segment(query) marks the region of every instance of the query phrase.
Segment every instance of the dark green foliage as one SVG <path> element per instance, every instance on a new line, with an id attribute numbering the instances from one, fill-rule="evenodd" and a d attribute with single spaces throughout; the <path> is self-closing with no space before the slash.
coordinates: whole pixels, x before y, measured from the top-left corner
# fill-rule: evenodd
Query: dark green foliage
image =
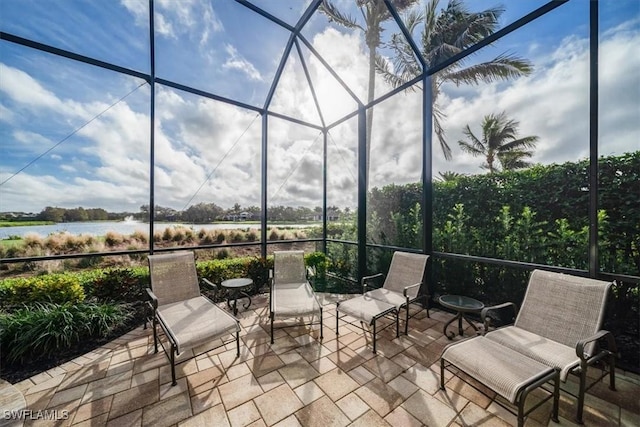
<path id="1" fill-rule="evenodd" d="M 144 289 L 148 286 L 149 278 L 147 269 L 137 268 L 116 268 L 112 269 L 103 270 L 101 275 L 93 280 L 91 295 L 101 301 L 134 302 L 143 300 L 144 296 Z"/>
<path id="2" fill-rule="evenodd" d="M 27 359 L 31 361 L 52 356 L 66 350 L 88 338 L 105 337 L 131 317 L 126 307 L 120 305 L 87 303 L 71 304 L 38 303 L 9 313 L 0 312 L 0 343 L 3 349 L 2 358 L 9 362 L 21 361 Z"/>
<path id="3" fill-rule="evenodd" d="M 326 290 L 327 280 L 327 276 L 326 276 L 328 261 L 327 256 L 322 252 L 317 251 L 311 253 L 305 254 L 304 258 L 305 264 L 311 272 L 310 281 L 312 284 L 315 291 L 322 292 Z"/>
<path id="4" fill-rule="evenodd" d="M 585 160 L 575 163 L 538 165 L 523 171 L 458 177 L 453 181 L 433 182 L 433 228 L 434 250 L 582 269 L 588 269 L 588 247 L 589 163 Z M 600 159 L 599 196 L 599 251 L 602 271 L 640 276 L 640 151 L 619 156 L 604 157 Z M 421 202 L 421 188 L 420 184 L 392 185 L 372 189 L 369 206 L 368 242 L 412 248 L 421 248 L 421 224 L 420 209 L 415 206 Z"/>
<path id="5" fill-rule="evenodd" d="M 259 290 L 268 286 L 269 274 L 269 269 L 273 267 L 273 258 L 271 257 L 266 259 L 259 257 L 253 257 L 247 261 L 246 267 L 247 269 L 247 276 L 252 279 L 255 289 Z"/>

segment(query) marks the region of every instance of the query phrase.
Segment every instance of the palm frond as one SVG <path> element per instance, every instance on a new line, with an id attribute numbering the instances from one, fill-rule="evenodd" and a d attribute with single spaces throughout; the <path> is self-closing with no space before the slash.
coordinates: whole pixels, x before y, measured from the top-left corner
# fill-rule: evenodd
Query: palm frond
<path id="1" fill-rule="evenodd" d="M 534 149 L 539 138 L 538 136 L 529 136 L 527 137 L 519 138 L 509 142 L 502 145 L 502 150 L 506 152 L 512 152 L 520 150 Z"/>
<path id="2" fill-rule="evenodd" d="M 445 136 L 445 131 L 441 124 L 440 120 L 439 115 L 434 114 L 432 117 L 433 122 L 433 128 L 438 140 L 443 154 L 445 159 L 448 160 L 452 160 L 452 151 L 447 142 Z M 444 116 L 444 114 L 441 115 Z"/>
<path id="3" fill-rule="evenodd" d="M 320 6 L 319 5 L 319 10 L 327 16 L 330 22 L 334 22 L 338 24 L 347 28 L 358 28 L 364 31 L 364 28 L 358 24 L 355 18 L 348 14 L 344 14 L 331 2 L 327 0 L 323 0 Z"/>
<path id="4" fill-rule="evenodd" d="M 480 155 L 484 155 L 487 151 L 485 146 L 474 134 L 467 124 L 463 130 L 463 134 L 467 137 L 469 141 L 459 140 L 458 143 L 460 147 L 463 151 L 473 155 L 475 157 Z"/>
<path id="5" fill-rule="evenodd" d="M 531 74 L 533 70 L 533 66 L 530 61 L 513 55 L 505 55 L 503 54 L 490 61 L 474 65 L 447 73 L 445 79 L 457 85 L 468 84 L 491 83 L 495 81 L 503 81 Z"/>
<path id="6" fill-rule="evenodd" d="M 405 26 L 410 34 L 414 34 L 413 33 L 418 25 L 424 22 L 425 16 L 423 13 L 418 10 L 411 10 L 407 12 L 402 16 L 402 21 Z"/>
<path id="7" fill-rule="evenodd" d="M 390 84 L 394 87 L 397 87 L 403 84 L 410 79 L 405 76 L 401 73 L 396 73 L 391 69 L 389 61 L 385 58 L 378 54 L 377 54 L 375 58 L 375 64 L 376 70 L 383 78 L 386 82 Z M 415 89 L 412 86 L 411 90 Z"/>

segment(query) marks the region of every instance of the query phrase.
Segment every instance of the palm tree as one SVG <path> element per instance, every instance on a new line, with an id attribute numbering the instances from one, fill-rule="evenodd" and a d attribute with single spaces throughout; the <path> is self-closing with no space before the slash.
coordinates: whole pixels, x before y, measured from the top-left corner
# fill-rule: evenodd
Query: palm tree
<path id="1" fill-rule="evenodd" d="M 365 40 L 369 53 L 369 69 L 367 103 L 373 102 L 375 95 L 375 80 L 377 49 L 381 43 L 382 23 L 392 18 L 392 17 L 383 0 L 356 0 L 356 5 L 360 10 L 364 18 L 364 26 L 358 23 L 356 19 L 348 14 L 342 13 L 330 0 L 323 0 L 319 9 L 328 16 L 329 20 L 350 29 L 359 29 L 365 34 Z M 373 122 L 373 109 L 372 107 L 367 115 L 366 128 L 366 152 L 367 188 L 368 183 L 372 126 Z M 392 0 L 391 2 L 397 11 L 402 11 L 414 4 L 418 0 Z"/>
<path id="2" fill-rule="evenodd" d="M 440 175 L 436 178 L 437 181 L 444 182 L 452 182 L 466 175 L 464 174 L 452 171 L 444 171 L 446 172 L 441 172 L 437 173 Z"/>
<path id="3" fill-rule="evenodd" d="M 533 155 L 533 151 L 539 138 L 535 136 L 517 138 L 519 122 L 507 118 L 506 113 L 503 112 L 497 115 L 491 114 L 484 117 L 482 124 L 482 140 L 478 139 L 467 124 L 463 131 L 468 141 L 458 140 L 459 147 L 464 151 L 471 154 L 475 157 L 482 156 L 487 160 L 481 167 L 488 169 L 490 174 L 498 171 L 493 163 L 497 160 L 501 165 L 503 170 L 511 170 L 525 167 L 531 165 L 523 158 L 529 158 Z"/>
<path id="4" fill-rule="evenodd" d="M 403 21 L 406 27 L 412 35 L 422 23 L 421 38 L 421 54 L 428 68 L 438 65 L 482 40 L 494 33 L 499 28 L 499 20 L 505 9 L 501 7 L 493 7 L 480 12 L 469 12 L 461 0 L 450 0 L 447 7 L 438 12 L 437 7 L 440 0 L 429 0 L 424 13 L 413 10 L 404 16 Z M 468 57 L 451 65 L 432 76 L 433 126 L 445 158 L 451 160 L 451 149 L 445 139 L 445 132 L 440 122 L 445 116 L 437 102 L 442 84 L 449 82 L 457 85 L 487 83 L 529 75 L 533 70 L 533 66 L 528 60 L 509 54 L 501 54 L 492 60 L 464 67 Z M 392 61 L 393 70 L 388 62 L 379 58 L 375 61 L 377 69 L 395 88 L 421 74 L 422 70 L 408 43 L 402 34 L 393 34 L 388 46 L 394 53 Z"/>

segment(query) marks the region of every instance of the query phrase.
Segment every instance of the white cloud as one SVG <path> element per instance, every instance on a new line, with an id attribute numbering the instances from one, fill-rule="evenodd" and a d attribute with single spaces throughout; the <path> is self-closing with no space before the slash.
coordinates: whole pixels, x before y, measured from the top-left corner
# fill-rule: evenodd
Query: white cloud
<path id="1" fill-rule="evenodd" d="M 235 47 L 229 44 L 228 43 L 225 47 L 228 57 L 224 64 L 223 63 L 223 68 L 228 69 L 237 70 L 247 75 L 251 80 L 258 81 L 262 81 L 262 77 L 260 73 L 253 64 L 240 55 Z"/>
<path id="2" fill-rule="evenodd" d="M 202 185 L 192 203 L 213 202 L 227 208 L 238 202 L 244 206 L 261 204 L 261 119 L 256 113 L 159 86 L 156 90 L 155 179 L 156 203 L 181 209 Z M 504 84 L 494 84 L 454 91 L 444 87 L 439 103 L 448 115 L 444 122 L 455 157 L 450 163 L 443 160 L 439 147 L 434 147 L 434 174 L 450 170 L 467 173 L 481 173 L 481 160 L 460 152 L 456 144 L 466 123 L 477 131 L 484 115 L 503 111 L 521 123 L 520 134 L 541 136 L 533 161 L 547 163 L 574 160 L 587 156 L 589 115 L 588 46 L 583 39 L 567 38 L 553 51 L 542 56 L 530 55 L 537 69 L 532 76 Z M 52 172 L 29 168 L 1 187 L 3 210 L 40 210 L 46 205 L 100 207 L 112 210 L 135 209 L 149 200 L 149 119 L 147 110 L 138 110 L 124 100 L 77 133 L 76 159 L 57 151 L 56 169 L 62 167 L 74 177 L 70 180 L 52 176 Z M 627 30 L 602 36 L 600 50 L 600 139 L 600 154 L 620 153 L 636 148 L 640 140 L 638 103 L 640 55 L 634 54 L 640 42 L 638 31 Z M 269 116 L 268 187 L 269 204 L 313 207 L 322 204 L 322 136 L 318 131 Z M 371 186 L 414 182 L 420 179 L 422 127 L 421 91 L 397 95 L 375 106 Z M 47 122 L 53 113 L 70 122 L 92 118 L 110 104 L 103 102 L 81 102 L 56 96 L 54 90 L 22 70 L 2 64 L 0 90 L 18 109 L 27 111 L 33 122 Z M 331 130 L 328 142 L 329 204 L 354 207 L 357 199 L 357 116 Z M 313 44 L 359 97 L 366 97 L 367 56 L 359 35 L 327 29 L 313 37 Z M 273 104 L 309 121 L 315 107 L 298 59 L 290 59 Z M 314 58 L 305 57 L 322 107 L 329 122 L 353 110 L 355 103 Z M 39 145 L 47 141 L 38 128 L 11 129 L 12 139 L 24 149 L 28 140 Z M 260 75 L 228 44 L 229 68 L 256 77 Z M 186 11 L 175 13 L 186 23 L 195 16 Z M 0 182 L 8 177 L 10 167 L 2 163 Z M 390 89 L 378 80 L 376 90 L 379 95 Z"/>
<path id="3" fill-rule="evenodd" d="M 205 45 L 210 39 L 212 33 L 224 31 L 224 27 L 214 10 L 210 2 L 205 2 L 194 0 L 158 0 L 155 2 L 154 19 L 156 33 L 162 36 L 175 39 L 181 34 L 198 35 L 201 47 Z M 136 25 L 148 28 L 149 15 L 148 2 L 144 0 L 120 0 L 123 6 L 134 16 Z"/>
<path id="4" fill-rule="evenodd" d="M 61 107 L 61 103 L 54 93 L 44 88 L 39 82 L 23 71 L 0 62 L 0 74 L 2 77 L 0 80 L 0 90 L 7 96 L 18 103 L 29 107 L 55 109 Z"/>
<path id="5" fill-rule="evenodd" d="M 21 130 L 17 130 L 13 132 L 13 138 L 24 146 L 31 146 L 41 151 L 45 148 L 49 148 L 53 144 L 49 139 L 37 133 L 29 131 Z"/>
<path id="6" fill-rule="evenodd" d="M 519 79 L 508 85 L 489 85 L 475 88 L 474 96 L 448 98 L 446 86 L 443 97 L 438 101 L 448 116 L 444 123 L 449 143 L 454 151 L 454 158 L 452 162 L 443 161 L 440 151 L 435 151 L 434 173 L 450 170 L 466 173 L 483 173 L 479 166 L 483 160 L 461 152 L 456 141 L 464 138 L 460 130 L 468 123 L 476 135 L 480 134 L 480 124 L 485 115 L 506 111 L 508 116 L 520 122 L 520 135 L 536 135 L 540 138 L 532 161 L 545 164 L 579 160 L 589 156 L 589 56 L 587 40 L 570 37 L 562 41 L 556 49 L 545 56 L 531 58 L 535 66 L 534 75 Z M 611 33 L 600 40 L 600 94 L 599 151 L 601 155 L 619 154 L 623 152 L 640 149 L 640 137 L 638 100 L 640 96 L 640 78 L 636 71 L 640 65 L 640 57 L 637 53 L 637 47 L 640 42 L 640 32 Z"/>

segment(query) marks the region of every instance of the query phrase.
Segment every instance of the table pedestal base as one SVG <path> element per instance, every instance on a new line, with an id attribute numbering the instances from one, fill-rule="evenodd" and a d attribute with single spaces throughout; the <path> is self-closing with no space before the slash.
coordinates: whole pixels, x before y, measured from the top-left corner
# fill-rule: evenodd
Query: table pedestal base
<path id="1" fill-rule="evenodd" d="M 247 303 L 242 306 L 246 309 L 244 310 L 248 309 L 251 304 L 251 296 L 247 292 L 243 291 L 238 291 L 228 290 L 227 303 L 229 309 L 233 311 L 234 316 L 237 315 L 238 310 L 237 307 L 237 298 L 246 298 L 248 299 Z M 231 301 L 233 300 L 233 306 Z"/>
<path id="2" fill-rule="evenodd" d="M 444 335 L 450 340 L 454 338 L 456 334 L 452 332 L 447 333 L 447 329 L 450 324 L 457 320 L 458 322 L 458 335 L 461 336 L 463 335 L 462 320 L 464 319 L 476 332 L 478 329 L 475 324 L 474 324 L 468 319 L 464 316 L 463 312 L 457 312 L 456 316 L 454 317 L 445 324 L 443 330 Z"/>

